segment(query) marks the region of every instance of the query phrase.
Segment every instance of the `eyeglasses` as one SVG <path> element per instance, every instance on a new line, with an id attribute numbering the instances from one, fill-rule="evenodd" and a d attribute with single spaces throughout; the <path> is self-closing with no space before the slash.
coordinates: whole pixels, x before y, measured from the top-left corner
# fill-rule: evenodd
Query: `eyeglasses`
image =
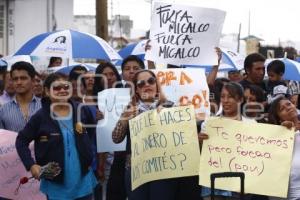
<path id="1" fill-rule="evenodd" d="M 71 85 L 65 84 L 60 84 L 62 85 L 53 86 L 53 90 L 56 91 L 60 91 L 61 89 L 65 90 L 69 90 L 70 86 Z"/>
<path id="2" fill-rule="evenodd" d="M 146 84 L 147 83 L 150 85 L 152 85 L 156 83 L 156 79 L 154 77 L 150 77 L 149 79 L 145 81 L 146 80 L 139 80 L 137 83 L 137 87 L 139 88 L 143 88 Z"/>

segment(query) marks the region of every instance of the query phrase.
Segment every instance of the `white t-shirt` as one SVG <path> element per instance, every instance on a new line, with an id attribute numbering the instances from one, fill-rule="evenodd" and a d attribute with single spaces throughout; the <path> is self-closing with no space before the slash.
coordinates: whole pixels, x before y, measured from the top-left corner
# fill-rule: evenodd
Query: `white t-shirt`
<path id="1" fill-rule="evenodd" d="M 289 184 L 289 188 L 288 199 L 291 200 L 299 200 L 300 198 L 300 131 L 297 131 L 295 136 L 294 143 L 294 147 L 292 160 L 290 177 Z"/>

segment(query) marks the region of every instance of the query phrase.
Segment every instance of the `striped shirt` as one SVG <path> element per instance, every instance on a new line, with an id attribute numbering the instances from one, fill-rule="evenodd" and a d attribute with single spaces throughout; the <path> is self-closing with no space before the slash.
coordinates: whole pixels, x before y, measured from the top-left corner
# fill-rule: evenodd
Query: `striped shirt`
<path id="1" fill-rule="evenodd" d="M 291 95 L 299 95 L 300 93 L 300 83 L 297 81 L 291 81 L 293 80 L 289 81 L 288 88 L 288 93 Z"/>
<path id="2" fill-rule="evenodd" d="M 11 96 L 4 90 L 2 95 L 0 97 L 0 106 L 1 106 L 10 101 L 13 100 L 14 96 L 15 95 Z"/>
<path id="3" fill-rule="evenodd" d="M 40 98 L 34 96 L 29 104 L 29 114 L 27 118 L 24 116 L 18 103 L 15 98 L 9 102 L 3 105 L 0 109 L 0 129 L 4 129 L 13 131 L 18 132 L 23 129 L 28 121 L 41 107 L 41 102 Z"/>

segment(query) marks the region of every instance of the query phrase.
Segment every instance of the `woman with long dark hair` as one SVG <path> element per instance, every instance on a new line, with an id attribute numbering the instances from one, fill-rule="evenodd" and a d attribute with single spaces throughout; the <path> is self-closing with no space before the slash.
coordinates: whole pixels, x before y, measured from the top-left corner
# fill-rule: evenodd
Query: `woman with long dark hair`
<path id="1" fill-rule="evenodd" d="M 269 122 L 272 124 L 283 125 L 289 128 L 294 128 L 295 132 L 296 132 L 294 140 L 294 147 L 291 168 L 289 180 L 288 200 L 296 200 L 300 199 L 300 143 L 300 122 L 296 107 L 290 100 L 284 97 L 280 97 L 271 103 L 269 111 Z M 272 200 L 273 198 L 271 197 L 268 199 Z"/>
<path id="2" fill-rule="evenodd" d="M 220 117 L 222 117 L 240 121 L 247 122 L 254 122 L 256 121 L 251 119 L 245 118 L 242 114 L 242 106 L 244 102 L 244 91 L 241 85 L 235 82 L 228 82 L 230 83 L 225 83 L 222 88 L 220 95 L 220 104 L 222 107 L 222 111 L 220 115 Z M 215 192 L 218 196 L 214 199 L 221 200 L 228 200 L 232 198 L 232 193 L 229 191 L 220 190 L 216 190 Z M 205 124 L 206 126 L 206 122 L 205 120 L 202 124 L 201 128 L 201 132 L 198 136 L 200 144 L 202 144 L 202 141 L 209 138 L 209 134 L 206 131 Z M 202 187 L 202 193 L 203 199 L 208 200 L 210 199 L 209 194 L 210 196 L 210 189 L 205 187 Z"/>
<path id="3" fill-rule="evenodd" d="M 101 62 L 97 67 L 95 73 L 94 85 L 93 92 L 93 96 L 97 96 L 97 94 L 105 89 L 114 88 L 118 88 L 122 86 L 121 81 L 121 77 L 116 68 L 112 63 L 108 62 Z"/>
<path id="4" fill-rule="evenodd" d="M 118 152 L 114 152 L 114 158 L 113 163 L 111 167 L 111 170 L 107 185 L 107 192 L 106 199 L 109 200 L 126 200 L 127 198 L 126 194 L 125 179 L 124 181 L 125 171 L 126 151 L 116 151 Z M 121 66 L 123 83 L 124 88 L 133 88 L 133 79 L 135 75 L 136 72 L 145 68 L 144 63 L 141 59 L 134 55 L 131 55 L 126 58 L 123 61 Z"/>
<path id="5" fill-rule="evenodd" d="M 101 61 L 99 65 L 97 66 L 94 77 L 94 81 L 93 94 L 95 103 L 97 103 L 97 99 L 98 93 L 106 89 L 115 88 L 119 88 L 123 87 L 120 74 L 119 73 L 116 68 L 112 63 L 104 61 Z M 97 153 L 97 174 L 102 183 L 102 189 L 97 189 L 97 190 L 101 190 L 100 193 L 104 191 L 102 190 L 107 188 L 106 187 L 110 172 L 112 163 L 113 161 L 113 152 L 108 152 L 106 153 Z M 101 121 L 104 117 L 103 113 L 97 108 L 96 109 L 96 119 Z M 98 194 L 99 191 L 95 191 L 96 194 L 97 192 L 96 199 L 101 198 L 97 197 L 102 195 Z"/>
<path id="6" fill-rule="evenodd" d="M 114 130 L 112 135 L 114 143 L 121 143 L 127 135 L 127 143 L 126 148 L 127 156 L 125 170 L 125 182 L 127 189 L 127 195 L 129 200 L 179 200 L 189 199 L 190 200 L 195 200 L 200 198 L 198 184 L 194 182 L 194 179 L 190 179 L 190 177 L 174 178 L 151 181 L 140 186 L 132 191 L 131 188 L 131 144 L 129 128 L 129 120 L 142 113 L 151 110 L 172 107 L 174 102 L 169 102 L 163 93 L 159 82 L 153 72 L 148 70 L 141 70 L 136 73 L 133 80 L 134 91 L 131 102 L 123 113 Z"/>

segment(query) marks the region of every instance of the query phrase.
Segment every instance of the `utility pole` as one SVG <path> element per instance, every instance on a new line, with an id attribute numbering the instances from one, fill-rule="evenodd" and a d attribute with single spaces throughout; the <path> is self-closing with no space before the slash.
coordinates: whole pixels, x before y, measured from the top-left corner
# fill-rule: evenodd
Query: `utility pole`
<path id="1" fill-rule="evenodd" d="M 239 30 L 237 38 L 237 53 L 239 53 L 240 49 L 240 41 L 241 27 L 241 22 L 239 25 Z"/>
<path id="2" fill-rule="evenodd" d="M 108 24 L 107 7 L 107 0 L 95 0 L 96 2 L 96 35 L 100 37 L 106 41 L 108 41 Z"/>
<path id="3" fill-rule="evenodd" d="M 251 20 L 251 12 L 249 9 L 248 23 L 248 36 L 250 36 Z"/>

